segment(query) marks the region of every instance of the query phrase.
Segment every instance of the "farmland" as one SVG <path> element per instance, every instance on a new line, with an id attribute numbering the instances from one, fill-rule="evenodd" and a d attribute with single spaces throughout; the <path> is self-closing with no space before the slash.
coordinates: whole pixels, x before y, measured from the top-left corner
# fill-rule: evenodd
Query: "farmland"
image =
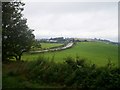
<path id="1" fill-rule="evenodd" d="M 56 43 L 39 43 L 41 44 L 41 48 L 43 48 L 43 49 L 55 47 L 63 45 L 64 44 Z"/>
<path id="2" fill-rule="evenodd" d="M 26 60 L 24 61 L 28 60 L 26 61 L 36 60 L 38 57 L 43 56 L 47 58 L 48 58 L 48 60 L 54 59 L 55 62 L 60 63 L 65 61 L 63 60 L 67 57 L 73 57 L 71 58 L 79 57 L 86 60 L 89 63 L 96 64 L 98 66 L 103 66 L 107 64 L 109 60 L 113 63 L 116 64 L 117 64 L 118 60 L 118 49 L 117 45 L 109 44 L 102 42 L 79 42 L 71 48 L 66 50 L 61 51 L 49 52 L 45 53 L 29 54 L 25 54 L 22 56 L 22 60 Z M 47 47 L 52 46 L 49 44 L 47 45 L 45 46 Z"/>
<path id="3" fill-rule="evenodd" d="M 116 3 L 87 3 L 69 2 L 65 3 L 61 2 L 56 2 L 54 3 L 50 2 L 36 3 L 32 3 L 22 2 L 22 0 L 16 1 L 18 0 L 13 0 L 9 2 L 2 2 L 0 7 L 2 12 L 1 21 L 2 19 L 2 24 L 1 28 L 2 32 L 2 42 L 1 49 L 2 53 L 1 58 L 1 66 L 0 71 L 1 69 L 0 77 L 1 75 L 0 84 L 0 88 L 4 90 L 5 89 L 9 90 L 24 89 L 42 89 L 40 90 L 47 89 L 62 89 L 67 90 L 71 89 L 80 90 L 85 88 L 90 89 L 94 88 L 97 90 L 109 90 L 113 88 L 120 88 L 120 64 L 118 67 L 118 46 L 120 46 L 120 42 L 118 42 L 118 35 L 116 31 L 117 29 L 116 27 L 117 23 L 114 24 L 116 13 L 112 11 L 117 11 L 115 7 Z M 113 8 L 108 9 L 111 5 Z M 23 5 L 27 4 L 27 6 Z M 26 10 L 23 12 L 21 11 Z"/>
<path id="4" fill-rule="evenodd" d="M 77 42 L 73 47 L 65 50 L 57 51 L 53 52 L 37 53 L 32 54 L 28 53 L 24 53 L 23 57 L 22 55 L 22 60 L 24 60 L 24 62 L 10 62 L 2 65 L 4 70 L 3 73 L 3 87 L 10 88 L 37 88 L 62 88 L 66 87 L 67 88 L 71 87 L 78 88 L 85 88 L 83 87 L 106 89 L 106 88 L 119 87 L 120 80 L 119 71 L 118 67 L 115 67 L 112 65 L 114 63 L 117 66 L 118 62 L 118 49 L 117 45 L 105 43 L 103 42 Z M 49 48 L 49 42 L 47 47 Z M 110 60 L 113 63 L 109 63 Z"/>
<path id="5" fill-rule="evenodd" d="M 41 42 L 43 43 L 39 43 L 39 46 L 32 48 L 31 47 L 31 51 L 41 50 L 53 48 L 58 47 L 60 47 L 64 45 L 61 43 L 45 43 Z"/>

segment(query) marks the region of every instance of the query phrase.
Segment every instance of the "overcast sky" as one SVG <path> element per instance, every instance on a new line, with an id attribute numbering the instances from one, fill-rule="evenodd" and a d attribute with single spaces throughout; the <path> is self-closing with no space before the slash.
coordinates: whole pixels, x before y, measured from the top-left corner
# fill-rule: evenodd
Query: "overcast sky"
<path id="1" fill-rule="evenodd" d="M 118 41 L 118 3 L 116 2 L 58 2 L 26 2 L 25 4 L 24 11 L 23 13 L 25 18 L 27 18 L 27 23 L 30 28 L 35 30 L 33 33 L 35 34 L 36 38 L 41 38 L 60 37 L 69 37 L 88 38 L 99 38 L 106 39 L 114 41 Z"/>

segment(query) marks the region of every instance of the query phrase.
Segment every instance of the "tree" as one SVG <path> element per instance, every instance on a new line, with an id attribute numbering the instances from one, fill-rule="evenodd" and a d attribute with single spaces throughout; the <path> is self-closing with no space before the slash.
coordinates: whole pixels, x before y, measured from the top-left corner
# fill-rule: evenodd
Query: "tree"
<path id="1" fill-rule="evenodd" d="M 34 39 L 34 35 L 32 34 L 33 30 L 29 29 L 26 23 L 27 23 L 27 19 L 23 18 L 23 16 L 21 12 L 23 11 L 23 7 L 25 4 L 21 2 L 2 2 L 2 56 L 3 60 L 8 60 L 12 58 L 16 58 L 16 60 L 21 60 L 21 54 L 22 56 L 23 52 L 27 52 L 31 47 L 32 43 Z"/>

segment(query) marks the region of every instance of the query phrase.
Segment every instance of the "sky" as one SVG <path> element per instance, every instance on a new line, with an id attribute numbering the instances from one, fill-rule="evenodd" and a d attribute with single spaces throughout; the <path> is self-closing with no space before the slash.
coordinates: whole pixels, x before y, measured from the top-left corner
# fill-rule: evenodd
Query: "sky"
<path id="1" fill-rule="evenodd" d="M 23 13 L 25 18 L 27 18 L 27 23 L 30 29 L 34 29 L 35 38 L 39 39 L 42 38 L 61 37 L 65 37 L 84 38 L 96 38 L 107 39 L 113 41 L 118 41 L 118 3 L 116 2 L 25 2 L 24 10 Z"/>

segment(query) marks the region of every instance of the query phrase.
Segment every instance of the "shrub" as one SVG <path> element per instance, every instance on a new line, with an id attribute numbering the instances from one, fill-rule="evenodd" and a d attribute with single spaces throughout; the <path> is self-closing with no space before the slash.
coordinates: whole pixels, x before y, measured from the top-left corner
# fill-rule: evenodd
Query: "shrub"
<path id="1" fill-rule="evenodd" d="M 24 62 L 21 64 L 16 63 L 16 68 L 20 68 L 24 67 L 23 71 L 18 69 L 14 71 L 15 70 L 6 71 L 10 73 L 5 74 L 4 72 L 3 77 L 3 82 L 4 87 L 8 87 L 12 86 L 13 87 L 15 85 L 11 85 L 9 80 L 12 78 L 14 78 L 15 82 L 19 81 L 22 76 L 22 81 L 21 81 L 19 82 L 18 82 L 17 86 L 20 87 L 23 85 L 23 87 L 33 87 L 31 86 L 37 87 L 33 85 L 35 84 L 39 85 L 43 86 L 41 85 L 60 86 L 66 87 L 83 88 L 93 88 L 102 90 L 105 89 L 105 90 L 111 88 L 120 88 L 120 69 L 116 67 L 113 67 L 112 64 L 106 65 L 106 67 L 96 67 L 96 65 L 95 64 L 87 65 L 84 59 L 77 58 L 73 58 L 69 57 L 65 58 L 65 62 L 63 63 L 56 63 L 53 61 L 54 59 L 54 57 L 52 58 L 53 60 L 48 60 L 48 59 L 43 57 L 39 57 L 36 61 Z M 24 73 L 25 75 L 23 79 L 23 77 Z M 25 80 L 26 80 L 25 83 L 23 81 Z M 22 82 L 21 84 L 19 83 Z M 6 85 L 9 84 L 8 86 Z"/>

